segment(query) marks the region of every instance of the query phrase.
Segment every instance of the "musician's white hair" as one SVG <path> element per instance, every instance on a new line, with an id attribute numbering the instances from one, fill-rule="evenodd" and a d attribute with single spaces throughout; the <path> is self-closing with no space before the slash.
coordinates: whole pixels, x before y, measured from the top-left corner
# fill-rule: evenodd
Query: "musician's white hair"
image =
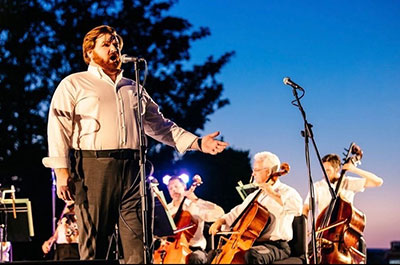
<path id="1" fill-rule="evenodd" d="M 263 161 L 263 167 L 272 169 L 271 170 L 271 173 L 277 172 L 279 170 L 280 166 L 280 161 L 277 155 L 267 151 L 263 151 L 265 152 L 260 152 L 255 154 L 254 157 L 254 161 Z"/>

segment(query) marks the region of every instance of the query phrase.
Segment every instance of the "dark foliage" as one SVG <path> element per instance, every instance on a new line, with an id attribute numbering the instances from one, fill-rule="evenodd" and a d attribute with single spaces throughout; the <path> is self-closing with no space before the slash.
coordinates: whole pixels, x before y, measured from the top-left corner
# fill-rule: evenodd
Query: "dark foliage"
<path id="1" fill-rule="evenodd" d="M 201 198 L 217 203 L 227 212 L 236 205 L 243 202 L 235 187 L 238 185 L 238 181 L 242 181 L 245 185 L 248 183 L 252 172 L 250 164 L 249 151 L 240 151 L 229 148 L 216 156 L 209 155 L 198 152 L 191 152 L 186 155 L 167 171 L 156 170 L 154 176 L 162 183 L 162 178 L 165 174 L 178 175 L 184 172 L 192 173 L 191 176 L 197 174 L 202 177 L 203 184 L 196 189 L 196 194 Z M 164 184 L 160 184 L 160 188 L 165 194 L 169 194 Z M 167 199 L 170 196 L 166 195 Z"/>

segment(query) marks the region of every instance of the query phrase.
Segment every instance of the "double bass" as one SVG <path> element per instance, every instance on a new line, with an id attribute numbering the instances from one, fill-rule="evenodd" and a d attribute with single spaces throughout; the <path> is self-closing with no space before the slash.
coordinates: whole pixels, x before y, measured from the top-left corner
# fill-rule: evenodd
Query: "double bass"
<path id="1" fill-rule="evenodd" d="M 263 190 L 259 189 L 256 195 L 241 214 L 232 225 L 232 229 L 230 238 L 221 237 L 219 245 L 216 251 L 216 255 L 211 264 L 244 264 L 245 262 L 244 255 L 247 250 L 251 248 L 256 240 L 270 221 L 270 215 L 268 210 L 260 204 L 259 204 L 257 200 Z M 285 163 L 282 163 L 279 171 L 270 175 L 266 182 L 268 183 L 271 180 L 276 181 L 279 177 L 288 173 L 290 169 L 289 164 Z M 224 245 L 221 244 L 225 241 Z"/>
<path id="2" fill-rule="evenodd" d="M 363 233 L 365 226 L 366 218 L 364 214 L 343 198 L 340 193 L 346 170 L 342 170 L 335 190 L 337 197 L 331 201 L 330 205 L 325 208 L 318 217 L 316 222 L 317 242 L 319 251 L 318 263 L 329 264 L 366 264 L 366 255 L 360 251 L 360 245 L 363 238 Z M 362 157 L 362 150 L 354 143 L 351 144 L 345 159 L 344 164 L 351 162 L 356 166 L 360 161 Z"/>
<path id="3" fill-rule="evenodd" d="M 154 251 L 153 260 L 153 264 L 188 264 L 188 255 L 192 252 L 189 246 L 189 241 L 193 238 L 195 233 L 197 229 L 197 224 L 188 211 L 183 210 L 183 207 L 186 197 L 184 197 L 176 213 L 173 217 L 173 219 L 177 228 L 174 232 L 174 236 L 170 237 L 166 239 L 162 239 L 160 247 Z M 194 192 L 195 188 L 201 185 L 202 183 L 201 177 L 199 175 L 195 175 L 193 179 L 193 183 L 189 189 L 189 192 Z M 166 206 L 163 207 L 167 210 Z"/>

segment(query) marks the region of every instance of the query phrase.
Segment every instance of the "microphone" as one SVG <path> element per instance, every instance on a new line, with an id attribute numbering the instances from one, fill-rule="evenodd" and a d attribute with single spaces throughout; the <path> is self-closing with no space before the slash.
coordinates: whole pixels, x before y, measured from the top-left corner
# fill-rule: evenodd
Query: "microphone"
<path id="1" fill-rule="evenodd" d="M 138 62 L 142 62 L 146 60 L 144 58 L 136 57 L 128 56 L 127 54 L 123 54 L 121 57 L 121 62 L 123 63 Z"/>
<path id="2" fill-rule="evenodd" d="M 286 85 L 292 86 L 293 88 L 303 90 L 304 92 L 304 89 L 300 86 L 294 82 L 288 77 L 286 77 L 283 79 L 283 83 Z"/>

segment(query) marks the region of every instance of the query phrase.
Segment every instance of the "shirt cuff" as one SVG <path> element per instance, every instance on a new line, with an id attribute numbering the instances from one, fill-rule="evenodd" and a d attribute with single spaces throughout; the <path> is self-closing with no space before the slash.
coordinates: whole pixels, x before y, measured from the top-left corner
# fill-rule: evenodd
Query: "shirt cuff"
<path id="1" fill-rule="evenodd" d="M 178 152 L 182 154 L 186 152 L 189 148 L 190 149 L 193 143 L 193 142 L 197 140 L 198 136 L 195 135 L 189 132 L 185 132 L 180 138 L 178 142 L 176 144 L 176 148 Z"/>
<path id="2" fill-rule="evenodd" d="M 69 161 L 67 157 L 44 157 L 42 160 L 43 165 L 48 168 L 54 168 L 52 169 L 59 168 L 69 168 Z"/>

